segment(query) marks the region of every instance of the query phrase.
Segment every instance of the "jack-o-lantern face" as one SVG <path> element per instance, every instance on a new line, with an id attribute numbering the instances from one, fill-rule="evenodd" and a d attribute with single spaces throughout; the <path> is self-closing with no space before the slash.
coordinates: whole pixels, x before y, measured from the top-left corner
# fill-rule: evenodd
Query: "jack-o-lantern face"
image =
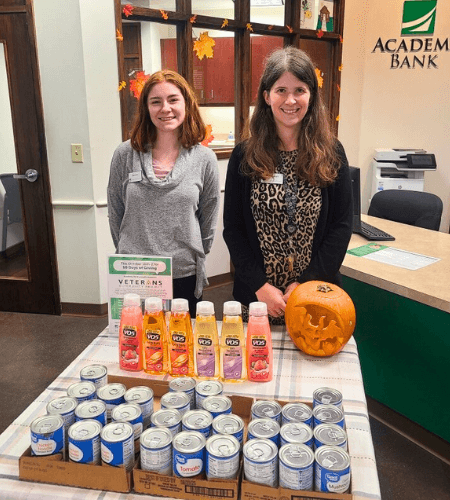
<path id="1" fill-rule="evenodd" d="M 288 300 L 285 312 L 285 317 L 287 330 L 295 345 L 305 353 L 316 356 L 330 356 L 340 351 L 348 341 L 353 333 L 356 321 L 356 315 L 353 302 L 346 292 L 337 286 L 325 282 L 311 281 L 300 285 L 293 291 Z"/>

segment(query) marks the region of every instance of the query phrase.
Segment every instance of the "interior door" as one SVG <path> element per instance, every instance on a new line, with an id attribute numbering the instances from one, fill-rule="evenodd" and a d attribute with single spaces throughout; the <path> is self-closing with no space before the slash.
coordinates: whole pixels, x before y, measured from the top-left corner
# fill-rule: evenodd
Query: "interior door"
<path id="1" fill-rule="evenodd" d="M 61 310 L 57 272 L 49 178 L 34 33 L 34 24 L 30 0 L 2 0 L 0 7 L 0 111 L 1 121 L 0 146 L 2 153 L 0 157 L 0 212 L 1 216 L 0 291 L 0 311 L 60 314 Z"/>

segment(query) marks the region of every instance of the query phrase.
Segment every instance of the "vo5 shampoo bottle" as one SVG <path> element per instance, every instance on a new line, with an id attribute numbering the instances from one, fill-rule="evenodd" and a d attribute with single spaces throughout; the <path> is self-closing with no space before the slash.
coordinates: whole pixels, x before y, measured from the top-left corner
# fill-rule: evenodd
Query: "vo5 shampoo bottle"
<path id="1" fill-rule="evenodd" d="M 254 302 L 249 304 L 249 318 L 247 328 L 247 376 L 249 381 L 260 382 L 267 382 L 272 380 L 273 376 L 273 356 L 271 331 L 268 316 L 266 303 L 260 302 Z"/>
<path id="2" fill-rule="evenodd" d="M 142 361 L 142 339 L 143 317 L 140 299 L 139 295 L 131 293 L 124 295 L 119 332 L 119 365 L 122 370 L 135 371 L 141 371 L 143 366 Z"/>

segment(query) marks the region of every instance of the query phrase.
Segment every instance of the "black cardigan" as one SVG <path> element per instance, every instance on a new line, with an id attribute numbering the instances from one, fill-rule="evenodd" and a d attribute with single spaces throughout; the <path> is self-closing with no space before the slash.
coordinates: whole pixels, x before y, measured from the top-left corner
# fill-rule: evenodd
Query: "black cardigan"
<path id="1" fill-rule="evenodd" d="M 264 262 L 250 205 L 252 180 L 241 172 L 240 166 L 243 159 L 243 147 L 242 143 L 235 147 L 229 161 L 226 179 L 223 220 L 224 224 L 223 237 L 228 247 L 235 270 L 233 293 L 234 299 L 245 305 L 257 300 L 255 292 L 267 282 L 264 266 Z M 341 285 L 339 269 L 343 261 L 352 233 L 352 194 L 348 163 L 343 146 L 338 142 L 338 152 L 341 164 L 337 179 L 330 186 L 321 189 L 322 195 L 322 207 L 313 241 L 311 262 L 307 268 L 296 280 L 300 283 L 313 280 L 321 280 Z"/>

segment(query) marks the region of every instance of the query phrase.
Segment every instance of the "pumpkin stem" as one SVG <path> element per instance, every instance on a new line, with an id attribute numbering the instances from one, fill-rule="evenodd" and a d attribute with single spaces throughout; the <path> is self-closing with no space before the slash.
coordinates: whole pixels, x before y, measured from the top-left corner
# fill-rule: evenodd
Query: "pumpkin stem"
<path id="1" fill-rule="evenodd" d="M 324 293 L 327 293 L 334 290 L 326 284 L 321 284 L 317 286 L 317 291 Z"/>

